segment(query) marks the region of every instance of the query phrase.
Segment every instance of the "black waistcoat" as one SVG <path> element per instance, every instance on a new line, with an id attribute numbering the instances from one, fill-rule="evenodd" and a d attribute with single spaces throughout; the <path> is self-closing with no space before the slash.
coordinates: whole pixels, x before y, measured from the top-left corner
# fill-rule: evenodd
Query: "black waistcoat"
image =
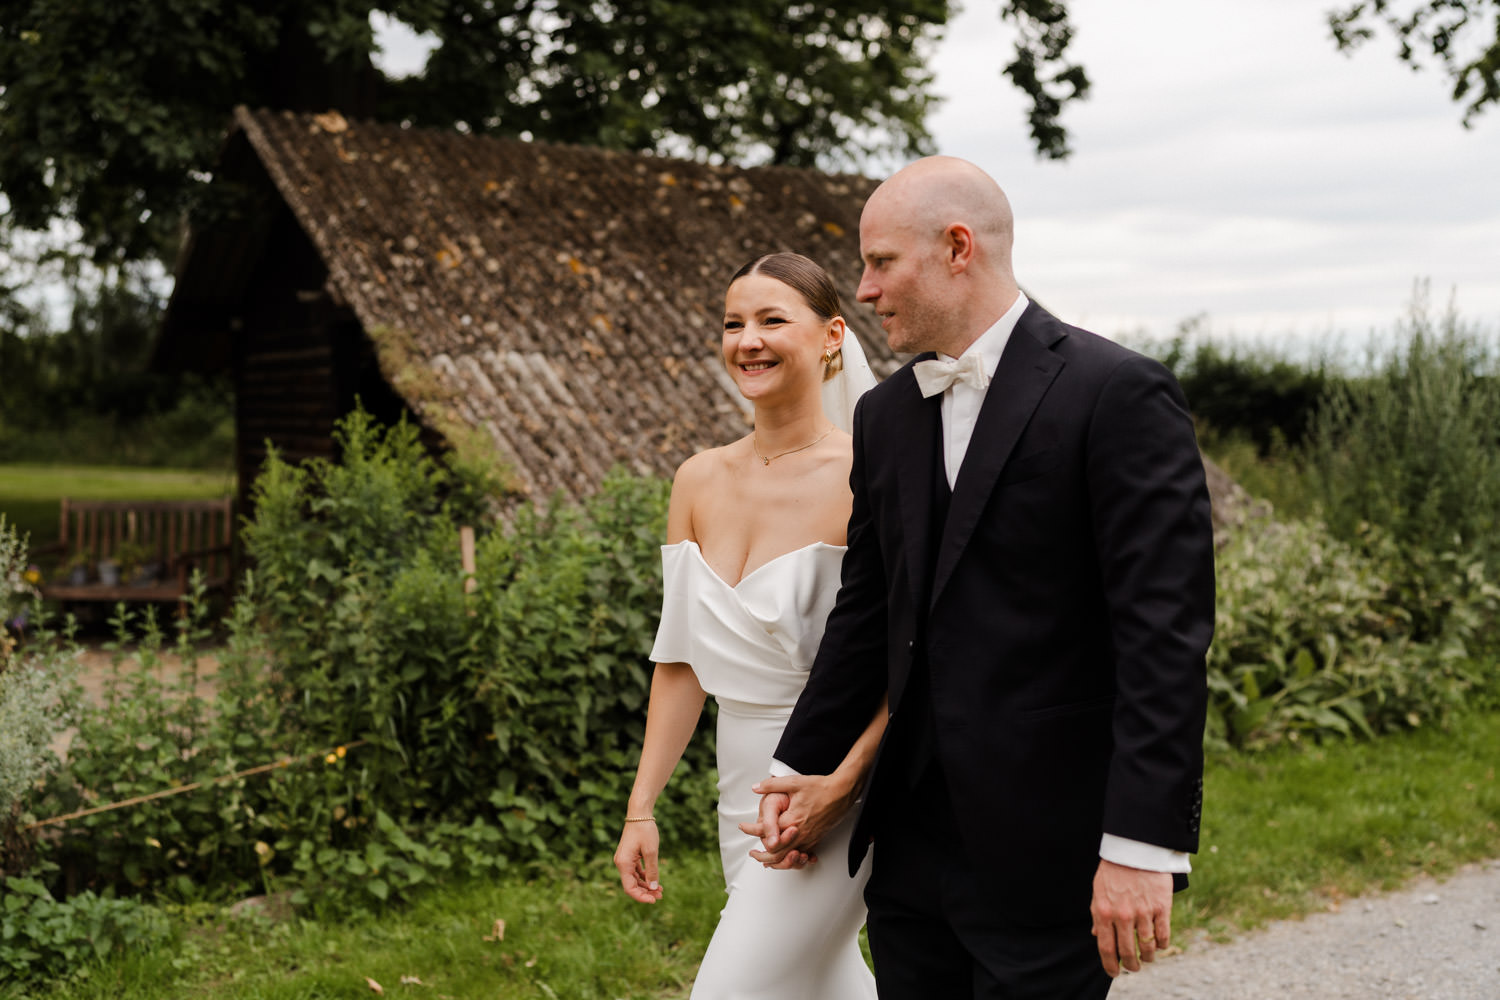
<path id="1" fill-rule="evenodd" d="M 930 694 L 930 670 L 926 654 L 926 629 L 922 627 L 913 659 L 912 672 L 903 695 L 903 714 L 913 728 L 911 751 L 902 769 L 909 786 L 915 787 L 931 766 L 936 766 L 935 745 L 936 726 Z M 930 533 L 929 545 L 930 561 L 922 570 L 924 577 L 923 596 L 929 601 L 934 578 L 936 560 L 945 526 L 952 495 L 945 468 L 943 429 L 939 419 L 933 453 L 933 462 L 931 519 L 926 528 Z M 917 531 L 924 526 L 911 526 Z"/>

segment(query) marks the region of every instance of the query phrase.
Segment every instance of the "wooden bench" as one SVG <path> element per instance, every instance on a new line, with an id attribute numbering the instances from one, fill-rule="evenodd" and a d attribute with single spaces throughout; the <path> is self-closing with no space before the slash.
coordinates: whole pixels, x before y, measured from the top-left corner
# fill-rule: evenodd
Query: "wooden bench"
<path id="1" fill-rule="evenodd" d="M 101 501 L 61 499 L 59 541 L 35 551 L 61 555 L 62 574 L 70 564 L 88 563 L 88 578 L 82 582 L 61 577 L 41 586 L 43 597 L 61 602 L 178 602 L 188 591 L 193 570 L 200 570 L 209 590 L 227 588 L 232 573 L 233 498 L 206 500 Z M 134 548 L 142 568 L 153 567 L 155 572 L 136 572 L 113 583 L 99 580 L 99 563 L 119 561 L 122 554 L 128 555 Z"/>

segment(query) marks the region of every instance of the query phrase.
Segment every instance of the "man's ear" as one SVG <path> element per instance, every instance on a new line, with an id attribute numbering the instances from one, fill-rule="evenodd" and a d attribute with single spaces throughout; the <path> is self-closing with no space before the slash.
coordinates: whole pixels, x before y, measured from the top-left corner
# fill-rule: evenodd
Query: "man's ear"
<path id="1" fill-rule="evenodd" d="M 950 272 L 956 274 L 966 270 L 973 260 L 975 252 L 974 232 L 964 223 L 952 223 L 944 232 L 945 249 Z"/>

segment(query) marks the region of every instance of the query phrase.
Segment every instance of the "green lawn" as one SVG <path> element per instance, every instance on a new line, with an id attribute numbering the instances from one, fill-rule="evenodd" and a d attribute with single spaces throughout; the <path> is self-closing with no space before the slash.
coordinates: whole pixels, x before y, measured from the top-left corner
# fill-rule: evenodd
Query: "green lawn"
<path id="1" fill-rule="evenodd" d="M 1348 742 L 1217 760 L 1207 768 L 1201 852 L 1195 857 L 1191 889 L 1182 898 L 1176 923 L 1220 934 L 1278 918 L 1337 906 L 1341 899 L 1394 886 L 1421 872 L 1442 876 L 1464 862 L 1500 856 L 1500 786 L 1495 769 L 1500 757 L 1500 712 L 1475 712 L 1456 718 L 1446 731 L 1429 727 L 1368 742 Z"/>
<path id="2" fill-rule="evenodd" d="M 161 1000 L 204 997 L 280 1000 L 371 996 L 367 976 L 391 995 L 466 998 L 684 998 L 724 897 L 715 854 L 674 855 L 669 844 L 664 845 L 663 903 L 647 908 L 626 900 L 602 859 L 590 871 L 452 885 L 431 892 L 410 906 L 331 919 L 296 919 L 275 925 L 227 920 L 219 910 L 177 916 L 174 940 L 149 952 L 80 969 L 86 979 L 32 996 L 58 1000 Z M 1441 876 L 1464 862 L 1500 856 L 1500 787 L 1494 772 L 1500 756 L 1500 712 L 1474 712 L 1445 731 L 1430 728 L 1380 739 L 1213 760 L 1206 778 L 1203 842 L 1189 891 L 1177 897 L 1173 922 L 1191 949 L 1195 930 L 1217 935 L 1336 905 L 1345 897 L 1390 888 L 1423 871 Z M 495 939 L 495 920 L 505 921 L 503 939 Z"/>
<path id="3" fill-rule="evenodd" d="M 59 498 L 145 500 L 214 498 L 234 493 L 234 477 L 225 473 L 132 467 L 0 464 L 0 512 L 24 534 L 29 534 L 33 548 L 58 539 Z"/>

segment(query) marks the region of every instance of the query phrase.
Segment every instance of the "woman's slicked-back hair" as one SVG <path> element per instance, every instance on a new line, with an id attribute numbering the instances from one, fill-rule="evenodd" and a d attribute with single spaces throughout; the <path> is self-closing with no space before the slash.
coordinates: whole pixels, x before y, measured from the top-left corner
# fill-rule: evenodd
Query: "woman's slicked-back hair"
<path id="1" fill-rule="evenodd" d="M 793 252 L 779 252 L 760 256 L 747 263 L 735 273 L 730 284 L 750 274 L 762 274 L 782 282 L 798 292 L 821 320 L 827 321 L 843 314 L 836 286 L 825 269 L 807 257 Z"/>

